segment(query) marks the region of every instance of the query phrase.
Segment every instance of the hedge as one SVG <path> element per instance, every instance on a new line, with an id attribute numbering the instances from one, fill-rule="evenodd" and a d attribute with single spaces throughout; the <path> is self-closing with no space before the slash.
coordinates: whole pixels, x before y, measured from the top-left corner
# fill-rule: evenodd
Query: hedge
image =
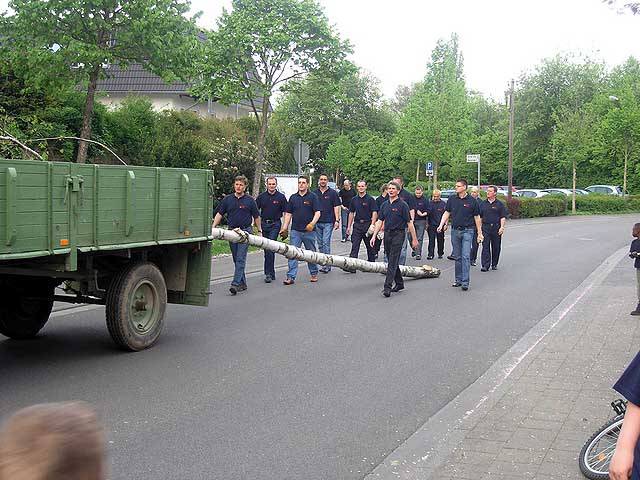
<path id="1" fill-rule="evenodd" d="M 564 215 L 571 212 L 571 197 L 565 197 L 557 195 L 552 195 L 539 198 L 522 198 L 514 197 L 509 200 L 505 197 L 499 197 L 505 204 L 511 218 L 529 218 Z M 598 194 L 576 195 L 576 212 L 581 213 L 631 213 L 640 212 L 640 195 L 621 197 Z"/>

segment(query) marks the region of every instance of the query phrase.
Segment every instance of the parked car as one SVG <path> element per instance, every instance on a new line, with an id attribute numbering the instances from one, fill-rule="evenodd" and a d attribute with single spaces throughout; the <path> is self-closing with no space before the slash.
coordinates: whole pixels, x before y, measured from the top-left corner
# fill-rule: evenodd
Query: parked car
<path id="1" fill-rule="evenodd" d="M 521 189 L 517 191 L 517 196 L 523 198 L 521 197 L 528 198 L 539 198 L 550 194 L 540 189 Z"/>
<path id="2" fill-rule="evenodd" d="M 442 190 L 441 193 L 441 199 L 445 200 L 449 198 L 451 196 L 455 195 L 456 193 L 454 189 L 449 189 L 445 190 Z"/>
<path id="3" fill-rule="evenodd" d="M 563 194 L 567 196 L 571 196 L 572 194 L 572 189 L 562 188 L 550 188 L 548 189 L 544 189 L 543 191 L 548 193 L 551 194 Z M 584 195 L 589 193 L 589 192 L 579 189 L 575 189 L 576 195 Z"/>
<path id="4" fill-rule="evenodd" d="M 586 190 L 591 193 L 597 193 L 610 195 L 623 196 L 623 191 L 620 186 L 604 185 L 593 185 L 586 187 L 585 191 Z"/>

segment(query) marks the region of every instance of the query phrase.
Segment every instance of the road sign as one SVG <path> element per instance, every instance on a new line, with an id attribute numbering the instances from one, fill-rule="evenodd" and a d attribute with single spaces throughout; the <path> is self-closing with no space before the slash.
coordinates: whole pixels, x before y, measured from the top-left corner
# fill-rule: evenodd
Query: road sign
<path id="1" fill-rule="evenodd" d="M 426 165 L 426 175 L 428 176 L 432 176 L 434 175 L 433 166 L 433 162 L 427 162 Z"/>
<path id="2" fill-rule="evenodd" d="M 469 163 L 479 163 L 480 161 L 480 154 L 467 154 L 466 157 L 466 161 Z"/>
<path id="3" fill-rule="evenodd" d="M 309 145 L 304 142 L 299 138 L 297 143 L 294 147 L 294 157 L 297 163 L 298 170 L 298 174 L 302 174 L 302 167 L 309 159 Z"/>

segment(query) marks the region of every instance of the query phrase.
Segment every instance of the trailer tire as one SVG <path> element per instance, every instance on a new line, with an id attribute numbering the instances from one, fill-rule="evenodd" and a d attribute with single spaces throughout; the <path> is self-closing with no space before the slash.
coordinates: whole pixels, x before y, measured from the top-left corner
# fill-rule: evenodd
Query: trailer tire
<path id="1" fill-rule="evenodd" d="M 16 340 L 24 340 L 34 338 L 48 321 L 54 302 L 53 297 L 55 289 L 57 283 L 50 278 L 40 277 L 16 277 L 3 277 L 0 281 L 0 334 Z"/>
<path id="2" fill-rule="evenodd" d="M 153 263 L 147 262 L 140 262 L 129 266 L 117 274 L 113 279 L 108 290 L 106 300 L 106 321 L 108 330 L 114 342 L 123 349 L 131 351 L 138 351 L 151 347 L 159 337 L 164 326 L 164 319 L 167 301 L 167 291 L 163 275 Z"/>

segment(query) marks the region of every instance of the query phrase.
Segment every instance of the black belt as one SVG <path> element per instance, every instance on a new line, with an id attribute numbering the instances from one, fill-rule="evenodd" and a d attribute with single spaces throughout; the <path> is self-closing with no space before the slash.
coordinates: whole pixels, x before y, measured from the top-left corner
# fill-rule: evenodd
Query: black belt
<path id="1" fill-rule="evenodd" d="M 474 226 L 458 226 L 456 227 L 452 227 L 453 229 L 461 231 L 464 230 L 474 228 Z"/>
<path id="2" fill-rule="evenodd" d="M 498 223 L 484 223 L 484 221 L 482 225 L 491 226 L 496 226 L 501 224 Z"/>
<path id="3" fill-rule="evenodd" d="M 263 222 L 267 224 L 270 224 L 275 223 L 280 221 L 280 219 L 276 220 L 266 219 L 262 219 L 262 223 Z"/>

